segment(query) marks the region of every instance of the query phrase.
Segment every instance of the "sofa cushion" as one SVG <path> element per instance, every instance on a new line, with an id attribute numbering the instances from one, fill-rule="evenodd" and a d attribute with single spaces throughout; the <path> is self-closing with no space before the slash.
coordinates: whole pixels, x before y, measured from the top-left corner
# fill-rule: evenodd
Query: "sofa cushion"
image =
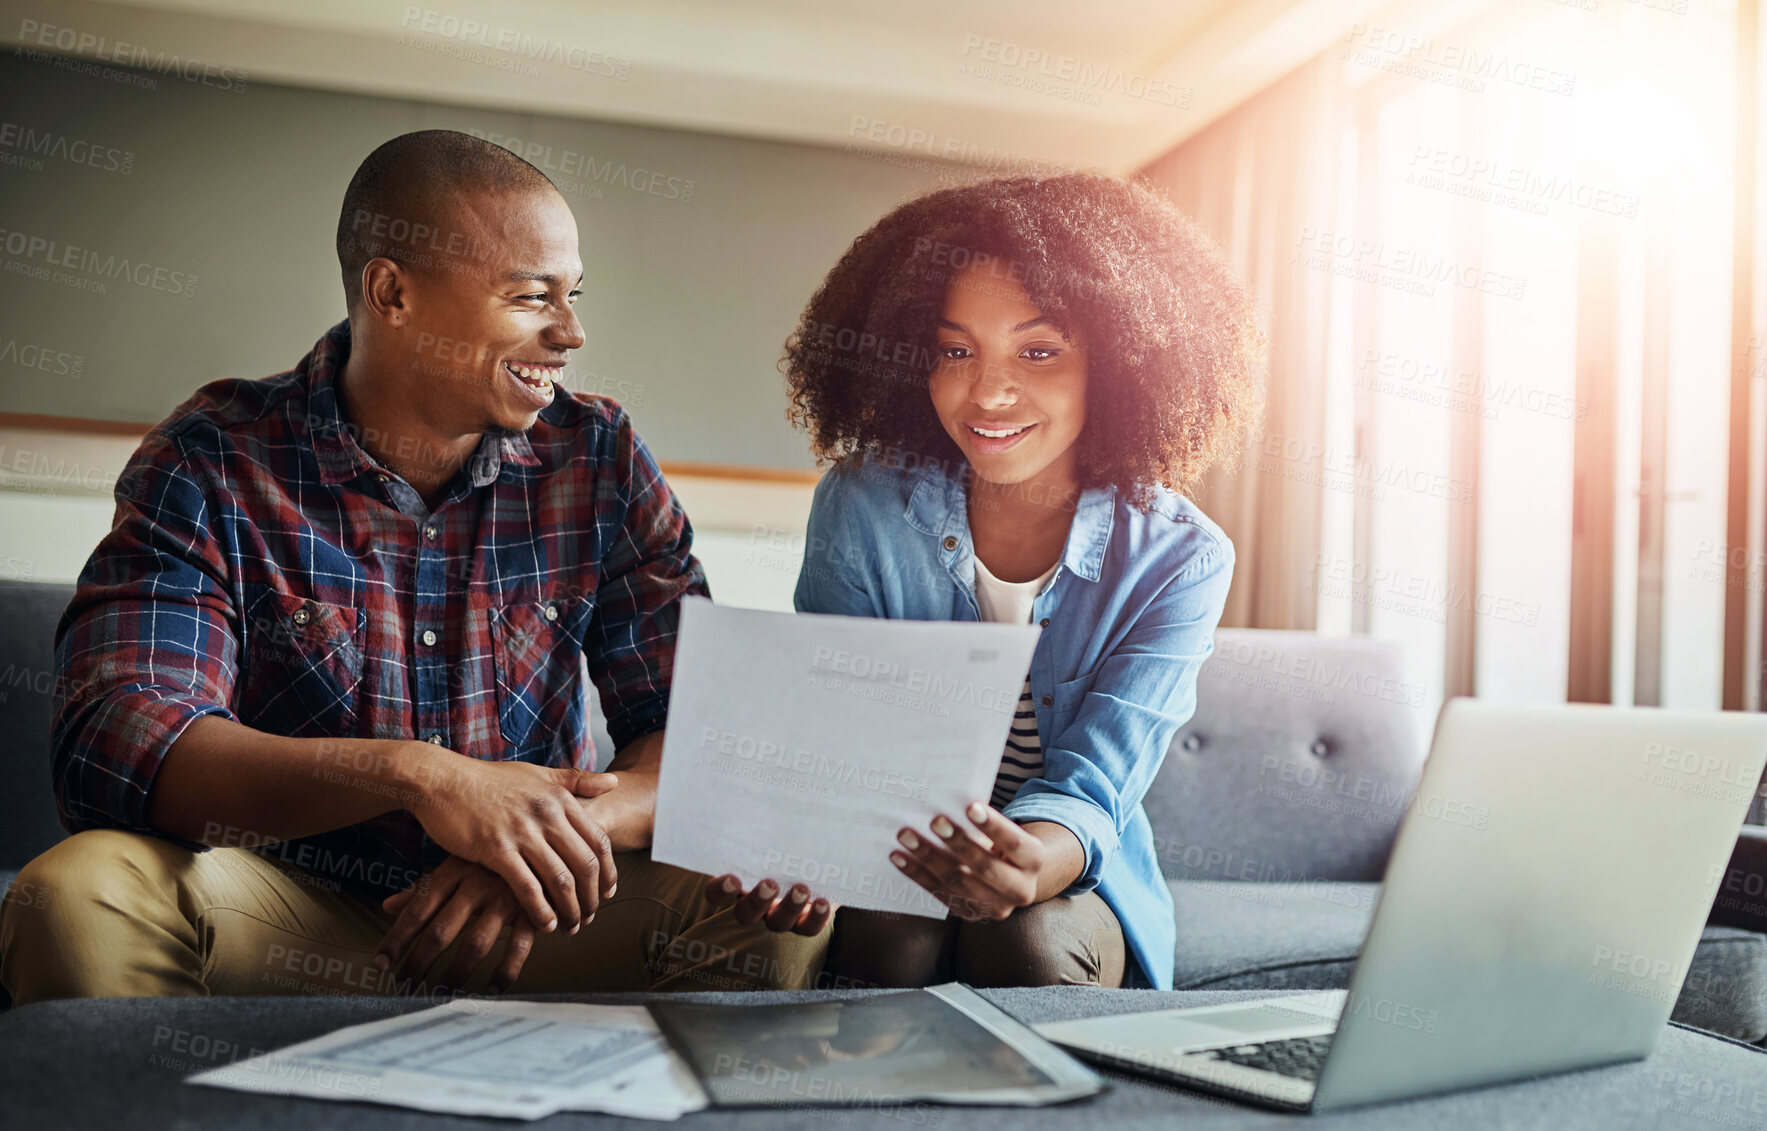
<path id="1" fill-rule="evenodd" d="M 1235 883 L 1200 881 L 1169 881 L 1176 909 L 1177 944 L 1174 988 L 1293 988 L 1328 989 L 1344 987 L 1368 929 L 1380 885 L 1368 883 Z"/>
<path id="2" fill-rule="evenodd" d="M 1193 881 L 1170 883 L 1176 909 L 1177 939 L 1174 989 L 1344 989 L 1372 918 L 1380 885 L 1350 883 L 1236 883 Z M 1703 934 L 1672 1015 L 1674 1020 L 1752 1043 L 1767 1036 L 1767 937 L 1735 928 L 1708 926 Z"/>
<path id="3" fill-rule="evenodd" d="M 1217 881 L 1328 880 L 1380 880 L 1398 825 L 1420 774 L 1428 725 L 1421 689 L 1406 683 L 1397 646 L 1364 638 L 1326 638 L 1312 633 L 1221 628 L 1215 635 L 1215 651 L 1198 673 L 1196 713 L 1177 733 L 1144 800 L 1162 870 L 1168 878 Z"/>

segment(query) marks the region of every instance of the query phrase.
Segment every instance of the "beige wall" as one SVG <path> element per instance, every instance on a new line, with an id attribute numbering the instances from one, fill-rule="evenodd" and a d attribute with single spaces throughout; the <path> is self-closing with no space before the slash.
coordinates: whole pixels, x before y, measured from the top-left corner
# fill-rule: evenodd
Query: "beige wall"
<path id="1" fill-rule="evenodd" d="M 589 336 L 567 383 L 621 399 L 661 460 L 807 468 L 806 444 L 784 421 L 783 383 L 776 369 L 782 343 L 816 283 L 851 239 L 898 200 L 937 183 L 937 169 L 912 170 L 836 150 L 632 126 L 251 84 L 240 94 L 160 77 L 152 90 L 5 53 L 0 56 L 0 348 L 0 411 L 155 422 L 205 380 L 263 376 L 291 366 L 344 310 L 332 242 L 342 193 L 357 163 L 379 142 L 408 130 L 447 126 L 550 147 L 537 161 L 555 175 L 577 215 L 587 276 L 579 309 Z M 127 259 L 140 283 L 109 277 Z M 66 282 L 32 276 L 57 271 Z M 33 154 L 27 138 L 50 148 Z"/>

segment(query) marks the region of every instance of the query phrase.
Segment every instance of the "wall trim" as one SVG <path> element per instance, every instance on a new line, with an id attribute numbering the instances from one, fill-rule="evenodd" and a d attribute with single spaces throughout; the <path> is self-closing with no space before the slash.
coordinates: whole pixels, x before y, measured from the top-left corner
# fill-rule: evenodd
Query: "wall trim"
<path id="1" fill-rule="evenodd" d="M 816 484 L 823 473 L 816 469 L 772 467 L 664 460 L 658 463 L 666 476 L 793 484 Z M 0 411 L 0 428 L 86 435 L 144 437 L 153 425 L 134 422 Z"/>
<path id="2" fill-rule="evenodd" d="M 34 431 L 51 431 L 87 435 L 127 436 L 144 437 L 152 425 L 132 422 L 12 412 L 0 412 L 0 427 Z"/>

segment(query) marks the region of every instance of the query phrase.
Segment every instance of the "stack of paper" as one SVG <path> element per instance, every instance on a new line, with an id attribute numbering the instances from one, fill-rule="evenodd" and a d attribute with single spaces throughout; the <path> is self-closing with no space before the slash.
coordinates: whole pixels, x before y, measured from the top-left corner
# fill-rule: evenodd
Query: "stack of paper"
<path id="1" fill-rule="evenodd" d="M 594 1111 L 639 1118 L 671 1120 L 708 1104 L 692 1072 L 669 1047 L 644 1007 L 472 999 L 358 1026 L 190 1077 L 188 1082 L 251 1092 L 382 1103 L 445 1113 L 536 1119 L 561 1111 Z"/>

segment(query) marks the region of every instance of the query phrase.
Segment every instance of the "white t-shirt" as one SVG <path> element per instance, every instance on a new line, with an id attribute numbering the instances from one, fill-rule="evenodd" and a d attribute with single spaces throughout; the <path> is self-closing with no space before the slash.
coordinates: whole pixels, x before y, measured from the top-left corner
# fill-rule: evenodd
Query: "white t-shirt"
<path id="1" fill-rule="evenodd" d="M 1012 800 L 1023 782 L 1041 774 L 1043 762 L 1031 688 L 1027 675 L 1015 713 L 990 801 L 994 808 L 999 809 Z M 1032 620 L 1034 602 L 1059 567 L 1059 562 L 1038 578 L 1019 583 L 1005 582 L 993 577 L 979 558 L 975 558 L 976 597 L 982 620 L 999 623 L 1028 624 Z"/>

